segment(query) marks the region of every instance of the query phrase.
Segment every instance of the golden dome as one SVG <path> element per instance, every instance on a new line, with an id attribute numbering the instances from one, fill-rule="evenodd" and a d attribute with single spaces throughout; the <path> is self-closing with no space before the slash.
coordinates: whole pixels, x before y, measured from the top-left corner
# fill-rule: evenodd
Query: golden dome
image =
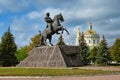
<path id="1" fill-rule="evenodd" d="M 92 30 L 87 30 L 85 33 L 85 35 L 92 34 L 97 34 L 96 31 Z"/>

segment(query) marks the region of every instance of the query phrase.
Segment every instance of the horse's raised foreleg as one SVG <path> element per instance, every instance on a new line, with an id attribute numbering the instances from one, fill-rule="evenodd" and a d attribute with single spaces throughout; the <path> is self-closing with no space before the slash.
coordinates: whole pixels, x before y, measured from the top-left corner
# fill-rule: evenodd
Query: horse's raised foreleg
<path id="1" fill-rule="evenodd" d="M 59 26 L 61 31 L 62 31 L 62 35 L 64 30 L 63 26 Z"/>
<path id="2" fill-rule="evenodd" d="M 69 33 L 67 29 L 65 28 L 62 29 L 65 30 L 69 36 Z"/>
<path id="3" fill-rule="evenodd" d="M 63 35 L 64 28 L 62 26 L 62 33 Z"/>
<path id="4" fill-rule="evenodd" d="M 56 34 L 61 34 L 58 32 L 56 32 Z"/>

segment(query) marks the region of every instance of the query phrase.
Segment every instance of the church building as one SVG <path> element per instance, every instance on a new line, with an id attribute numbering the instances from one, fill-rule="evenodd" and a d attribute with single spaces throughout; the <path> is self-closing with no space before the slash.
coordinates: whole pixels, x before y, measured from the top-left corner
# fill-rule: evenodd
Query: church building
<path id="1" fill-rule="evenodd" d="M 85 32 L 84 33 L 84 38 L 87 45 L 91 48 L 98 46 L 99 46 L 99 42 L 100 38 L 98 33 L 97 35 L 97 33 L 94 29 L 93 31 L 93 25 L 91 21 L 89 23 L 89 29 Z M 79 27 L 77 32 L 76 39 L 76 45 L 79 45 L 79 41 L 81 33 L 80 34 L 80 29 Z"/>

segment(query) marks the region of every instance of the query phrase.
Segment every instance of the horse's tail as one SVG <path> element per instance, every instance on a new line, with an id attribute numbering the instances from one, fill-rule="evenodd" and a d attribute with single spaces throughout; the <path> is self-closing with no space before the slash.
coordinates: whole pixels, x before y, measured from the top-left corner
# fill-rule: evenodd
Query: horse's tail
<path id="1" fill-rule="evenodd" d="M 41 31 L 39 29 L 39 34 L 41 37 Z"/>
<path id="2" fill-rule="evenodd" d="M 40 42 L 34 47 L 40 47 L 41 45 L 41 37 L 42 39 L 41 35 L 41 31 L 39 29 L 39 33 L 40 39 L 39 38 Z"/>
<path id="3" fill-rule="evenodd" d="M 39 33 L 40 39 L 39 38 L 40 41 L 38 45 L 36 45 L 36 47 L 40 47 L 41 45 L 42 36 L 41 35 L 41 31 L 39 29 Z"/>

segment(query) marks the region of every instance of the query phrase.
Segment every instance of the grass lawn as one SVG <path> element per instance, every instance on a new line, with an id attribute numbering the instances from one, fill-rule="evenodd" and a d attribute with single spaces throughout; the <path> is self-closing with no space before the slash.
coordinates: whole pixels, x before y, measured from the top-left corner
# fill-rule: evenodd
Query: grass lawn
<path id="1" fill-rule="evenodd" d="M 67 68 L 63 69 L 49 68 L 2 68 L 1 66 L 0 71 L 0 76 L 67 76 L 74 75 L 72 76 L 77 75 L 81 76 L 84 75 L 96 75 L 103 74 L 101 75 L 108 74 L 113 74 L 120 73 L 120 71 L 108 71 L 98 70 L 84 69 L 78 69 L 74 68 L 74 69 Z"/>

